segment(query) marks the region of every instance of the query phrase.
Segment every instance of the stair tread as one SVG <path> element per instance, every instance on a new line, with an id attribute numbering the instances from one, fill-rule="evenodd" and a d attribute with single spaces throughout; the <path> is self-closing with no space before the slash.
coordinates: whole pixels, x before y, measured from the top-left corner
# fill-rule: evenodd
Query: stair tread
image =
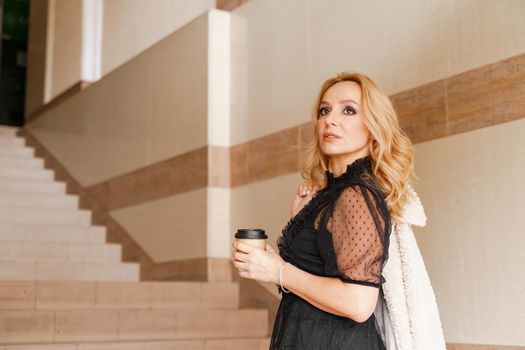
<path id="1" fill-rule="evenodd" d="M 14 206 L 7 206 L 4 204 L 0 204 L 0 221 L 4 223 L 29 223 L 62 226 L 77 226 L 90 227 L 92 219 L 92 214 L 91 210 L 76 208 L 34 207 Z"/>
<path id="2" fill-rule="evenodd" d="M 32 226 L 35 226 L 39 229 L 43 230 L 47 232 L 54 230 L 74 230 L 87 229 L 85 230 L 97 228 L 90 224 L 84 224 L 72 223 L 68 224 L 64 223 L 37 222 L 29 224 L 28 223 L 13 221 L 7 222 L 0 222 L 0 226 L 3 224 Z M 37 227 L 39 226 L 46 226 L 44 227 Z"/>
<path id="3" fill-rule="evenodd" d="M 19 261 L 23 262 L 38 261 L 51 261 L 92 263 L 103 262 L 109 263 L 112 262 L 121 262 L 122 248 L 120 244 L 113 243 L 91 242 L 81 243 L 83 242 L 38 242 L 19 240 L 8 240 L 0 238 L 0 261 Z"/>
<path id="4" fill-rule="evenodd" d="M 6 207 L 29 208 L 43 208 L 56 209 L 60 208 L 67 209 L 82 209 L 78 207 L 79 199 L 78 195 L 63 193 L 29 193 L 3 192 L 0 196 L 0 206 Z"/>
<path id="5" fill-rule="evenodd" d="M 19 264 L 21 265 L 26 264 L 49 265 L 62 265 L 60 266 L 68 265 L 89 266 L 95 268 L 99 268 L 105 266 L 114 266 L 118 265 L 125 266 L 130 266 L 141 265 L 137 262 L 127 262 L 123 261 L 115 262 L 87 262 L 65 261 L 67 262 L 59 261 L 35 260 L 14 261 L 8 260 L 0 260 L 0 265 L 13 264 Z"/>
<path id="6" fill-rule="evenodd" d="M 53 182 L 60 181 L 55 179 L 55 172 L 45 168 L 41 168 L 13 167 L 8 168 L 4 167 L 0 167 L 0 181 L 16 179 L 37 182 Z"/>
<path id="7" fill-rule="evenodd" d="M 233 349 L 227 346 L 232 346 L 236 350 L 267 350 L 270 344 L 271 338 L 267 337 L 236 337 L 226 338 L 216 337 L 218 338 L 198 339 L 158 340 L 132 341 L 87 342 L 28 344 L 15 344 L 7 345 L 0 349 L 5 350 L 165 350 L 169 349 L 174 350 L 220 350 Z"/>
<path id="8" fill-rule="evenodd" d="M 66 194 L 66 183 L 64 182 L 48 179 L 49 180 L 40 179 L 42 180 L 25 179 L 21 179 L 3 178 L 0 182 L 0 193 L 47 193 Z"/>
<path id="9" fill-rule="evenodd" d="M 50 214 L 67 212 L 68 213 L 91 213 L 91 209 L 73 208 L 75 209 L 61 208 L 56 208 L 52 207 L 48 208 L 44 207 L 15 207 L 0 203 L 0 211 L 5 210 L 17 211 L 24 212 L 33 212 L 31 211 L 45 212 Z"/>
<path id="10" fill-rule="evenodd" d="M 12 261 L 6 260 L 0 262 L 0 280 L 9 281 L 15 280 L 20 281 L 62 281 L 66 280 L 73 281 L 126 281 L 135 282 L 139 280 L 140 276 L 140 264 L 133 262 L 88 262 L 29 260 L 25 261 Z"/>
<path id="11" fill-rule="evenodd" d="M 144 310 L 104 310 L 26 310 L 0 311 L 0 322 L 7 322 L 17 326 L 9 328 L 10 332 L 3 335 L 4 342 L 16 342 L 22 340 L 27 341 L 27 336 L 31 333 L 31 341 L 52 342 L 66 342 L 135 340 L 162 340 L 228 338 L 237 338 L 241 336 L 252 337 L 265 337 L 267 333 L 269 312 L 265 309 L 196 309 Z"/>
<path id="12" fill-rule="evenodd" d="M 43 158 L 41 158 L 36 156 L 25 158 L 21 158 L 16 156 L 12 156 L 8 155 L 0 154 L 0 160 L 19 160 L 21 159 L 25 161 L 32 160 L 38 160 L 43 162 Z"/>
<path id="13" fill-rule="evenodd" d="M 11 231 L 8 233 L 2 231 L 2 227 L 7 229 L 7 226 L 2 226 L 0 223 L 0 238 L 6 238 L 10 239 L 15 238 L 20 241 L 49 242 L 105 242 L 106 238 L 106 233 L 105 229 L 94 228 L 87 226 L 84 231 L 76 227 L 61 227 L 58 229 L 37 232 L 29 230 L 15 232 Z"/>
<path id="14" fill-rule="evenodd" d="M 204 307 L 215 308 L 237 308 L 239 303 L 239 283 L 232 282 L 162 281 L 117 282 L 59 281 L 19 281 L 7 280 L 0 282 L 0 309 L 25 310 L 42 309 L 94 309 L 98 308 L 113 309 L 135 309 L 200 308 Z"/>
<path id="15" fill-rule="evenodd" d="M 36 184 L 41 185 L 45 184 L 52 185 L 61 185 L 61 186 L 65 185 L 65 182 L 52 179 L 45 180 L 23 179 L 17 179 L 2 177 L 1 182 L 5 183 L 9 183 L 14 184 L 12 183 L 29 184 Z M 41 171 L 46 169 L 36 169 L 34 170 Z"/>
<path id="16" fill-rule="evenodd" d="M 36 169 L 44 169 L 44 161 L 42 158 L 34 157 L 23 158 L 17 157 L 12 157 L 0 155 L 0 168 L 13 168 Z"/>
<path id="17" fill-rule="evenodd" d="M 34 148 L 30 147 L 23 145 L 25 146 L 18 146 L 4 147 L 0 148 L 0 155 L 7 155 L 15 157 L 35 157 L 34 152 Z"/>
<path id="18" fill-rule="evenodd" d="M 47 245 L 57 246 L 55 245 L 63 246 L 61 245 L 76 246 L 83 247 L 88 246 L 88 248 L 105 247 L 118 247 L 122 245 L 118 243 L 111 243 L 87 242 L 83 243 L 75 242 L 38 242 L 24 241 L 13 239 L 5 239 L 0 236 L 0 244 L 10 244 L 19 243 L 25 246 L 32 246 L 30 245 L 41 247 Z"/>

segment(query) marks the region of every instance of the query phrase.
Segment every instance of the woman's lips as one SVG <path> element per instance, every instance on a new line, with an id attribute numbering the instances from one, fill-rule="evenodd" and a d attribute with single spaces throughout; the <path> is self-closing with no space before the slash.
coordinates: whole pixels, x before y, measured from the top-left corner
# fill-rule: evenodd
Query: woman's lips
<path id="1" fill-rule="evenodd" d="M 332 141 L 342 138 L 338 136 L 333 134 L 324 134 L 323 139 L 326 141 Z"/>

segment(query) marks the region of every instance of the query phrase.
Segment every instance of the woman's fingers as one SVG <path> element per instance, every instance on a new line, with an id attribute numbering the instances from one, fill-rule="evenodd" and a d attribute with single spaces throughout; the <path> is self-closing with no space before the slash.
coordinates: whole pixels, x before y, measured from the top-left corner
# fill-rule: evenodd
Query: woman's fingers
<path id="1" fill-rule="evenodd" d="M 240 252 L 241 251 L 235 250 L 232 253 L 232 260 L 236 261 L 245 262 L 247 258 L 248 254 Z"/>
<path id="2" fill-rule="evenodd" d="M 298 195 L 301 197 L 304 197 L 316 191 L 316 187 L 312 181 L 308 180 L 305 181 L 299 185 L 298 191 Z"/>
<path id="3" fill-rule="evenodd" d="M 234 259 L 233 264 L 234 266 L 240 270 L 247 270 L 247 265 L 246 263 L 235 260 Z"/>
<path id="4" fill-rule="evenodd" d="M 305 192 L 303 184 L 300 184 L 297 191 L 297 195 L 300 197 L 304 197 L 304 192 Z"/>

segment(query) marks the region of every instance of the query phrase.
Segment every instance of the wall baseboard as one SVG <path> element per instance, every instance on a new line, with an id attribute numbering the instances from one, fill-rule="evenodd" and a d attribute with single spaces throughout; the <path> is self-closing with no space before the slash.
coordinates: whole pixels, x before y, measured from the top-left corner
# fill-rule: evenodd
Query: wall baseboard
<path id="1" fill-rule="evenodd" d="M 446 343 L 447 350 L 525 350 L 525 346 L 512 346 L 498 345 L 476 344 L 454 343 Z"/>

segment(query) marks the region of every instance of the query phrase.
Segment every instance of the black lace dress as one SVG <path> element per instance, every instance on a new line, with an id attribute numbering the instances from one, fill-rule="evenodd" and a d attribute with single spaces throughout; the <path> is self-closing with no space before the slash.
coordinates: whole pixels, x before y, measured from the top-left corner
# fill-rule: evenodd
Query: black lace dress
<path id="1" fill-rule="evenodd" d="M 388 257 L 389 236 L 391 229 L 390 219 L 383 193 L 368 175 L 373 174 L 370 155 L 354 161 L 347 166 L 346 172 L 336 178 L 331 172 L 326 171 L 327 185 L 316 193 L 312 199 L 288 222 L 277 241 L 280 256 L 286 261 L 305 271 L 318 276 L 336 277 L 345 283 L 354 283 L 380 288 L 385 281 L 381 271 Z M 330 350 L 334 349 L 379 350 L 386 349 L 380 334 L 374 313 L 367 321 L 360 323 L 349 318 L 326 312 L 316 307 L 292 292 L 284 293 L 278 285 L 278 289 L 282 296 L 273 328 L 270 346 L 270 350 L 279 349 Z"/>

